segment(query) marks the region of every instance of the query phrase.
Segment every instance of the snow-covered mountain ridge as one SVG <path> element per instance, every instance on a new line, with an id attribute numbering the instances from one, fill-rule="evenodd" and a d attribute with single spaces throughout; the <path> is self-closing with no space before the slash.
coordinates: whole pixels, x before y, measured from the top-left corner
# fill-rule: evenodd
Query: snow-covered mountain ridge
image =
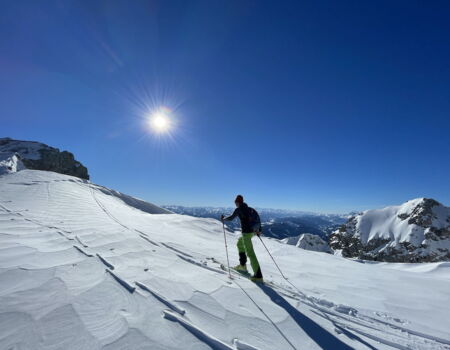
<path id="1" fill-rule="evenodd" d="M 87 168 L 75 159 L 72 153 L 54 148 L 40 142 L 16 140 L 9 138 L 0 138 L 0 174 L 18 171 L 24 168 L 39 170 L 53 171 L 58 173 L 70 175 L 85 179 L 89 179 Z"/>
<path id="2" fill-rule="evenodd" d="M 432 199 L 418 198 L 407 202 L 399 206 L 393 206 L 375 210 L 369 210 L 355 216 L 330 236 L 330 244 L 333 249 L 342 251 L 344 257 L 355 257 L 372 260 L 398 262 L 421 262 L 450 261 L 450 208 Z"/>
<path id="3" fill-rule="evenodd" d="M 88 350 L 105 349 L 261 349 L 450 349 L 450 337 L 448 331 L 450 268 L 447 263 L 407 264 L 361 263 L 333 255 L 308 251 L 280 243 L 276 239 L 261 238 L 289 280 L 283 279 L 259 240 L 253 242 L 268 285 L 257 285 L 234 273 L 231 281 L 219 264 L 226 262 L 222 225 L 216 220 L 175 214 L 167 215 L 157 207 L 133 201 L 117 192 L 75 177 L 45 171 L 24 170 L 0 176 L 0 349 L 84 349 Z M 235 246 L 239 235 L 227 231 L 230 262 L 237 265 L 238 255 Z"/>

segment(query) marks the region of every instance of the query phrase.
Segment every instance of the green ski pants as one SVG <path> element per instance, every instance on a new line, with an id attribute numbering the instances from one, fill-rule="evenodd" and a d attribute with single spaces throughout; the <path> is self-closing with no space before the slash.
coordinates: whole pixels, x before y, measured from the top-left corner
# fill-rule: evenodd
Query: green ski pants
<path id="1" fill-rule="evenodd" d="M 239 252 L 241 263 L 242 265 L 246 265 L 245 264 L 246 259 L 241 259 L 247 255 L 250 260 L 251 265 L 255 275 L 260 268 L 260 266 L 253 248 L 252 240 L 251 240 L 254 235 L 254 233 L 242 233 L 242 236 L 238 239 L 237 243 L 237 247 Z"/>

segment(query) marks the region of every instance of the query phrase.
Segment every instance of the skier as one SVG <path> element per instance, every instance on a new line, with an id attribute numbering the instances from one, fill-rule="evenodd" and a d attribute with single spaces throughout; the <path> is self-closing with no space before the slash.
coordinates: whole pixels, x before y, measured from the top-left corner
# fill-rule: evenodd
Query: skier
<path id="1" fill-rule="evenodd" d="M 240 264 L 235 267 L 234 269 L 240 272 L 248 272 L 246 265 L 247 257 L 249 258 L 254 274 L 251 278 L 252 281 L 257 282 L 263 282 L 263 278 L 259 264 L 253 248 L 251 239 L 255 234 L 259 236 L 261 233 L 261 222 L 258 213 L 252 208 L 251 208 L 245 203 L 242 195 L 237 195 L 235 202 L 236 208 L 231 216 L 226 217 L 222 214 L 221 221 L 231 221 L 238 216 L 241 222 L 242 235 L 238 240 L 237 245 L 239 256 Z"/>

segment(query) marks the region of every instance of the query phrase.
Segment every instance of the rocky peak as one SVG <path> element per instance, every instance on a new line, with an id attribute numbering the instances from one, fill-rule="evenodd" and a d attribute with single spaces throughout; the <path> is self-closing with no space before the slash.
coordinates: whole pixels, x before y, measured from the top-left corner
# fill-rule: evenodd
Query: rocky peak
<path id="1" fill-rule="evenodd" d="M 434 199 L 426 198 L 418 198 L 409 201 L 399 206 L 393 206 L 375 210 L 368 210 L 351 218 L 341 228 L 330 235 L 329 242 L 333 249 L 341 252 L 344 257 L 355 257 L 363 259 L 396 262 L 412 262 L 445 261 L 450 260 L 450 208 L 443 205 Z"/>
<path id="2" fill-rule="evenodd" d="M 74 158 L 73 154 L 67 151 L 60 151 L 59 149 L 51 147 L 45 144 L 33 141 L 26 141 L 16 140 L 9 138 L 0 138 L 0 152 L 2 155 L 4 172 L 12 172 L 15 168 L 11 166 L 11 162 L 20 162 L 25 168 L 37 170 L 53 171 L 58 173 L 75 176 L 84 179 L 89 179 L 88 169 Z M 18 171 L 22 168 L 20 167 L 15 170 Z M 16 156 L 18 160 L 14 161 Z"/>
<path id="3" fill-rule="evenodd" d="M 438 206 L 443 206 L 439 202 L 433 199 L 423 198 L 415 205 L 409 213 L 402 213 L 397 216 L 402 220 L 408 219 L 408 224 L 415 224 L 422 227 L 431 227 L 433 219 L 436 219 L 436 215 L 433 212 L 433 207 Z"/>

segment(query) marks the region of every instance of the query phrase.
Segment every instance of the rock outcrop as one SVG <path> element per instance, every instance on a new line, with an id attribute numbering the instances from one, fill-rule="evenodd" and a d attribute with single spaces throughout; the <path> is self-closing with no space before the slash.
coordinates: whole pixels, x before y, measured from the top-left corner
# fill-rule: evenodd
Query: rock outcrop
<path id="1" fill-rule="evenodd" d="M 89 179 L 88 170 L 79 161 L 75 160 L 74 155 L 67 151 L 63 151 L 38 142 L 14 140 L 9 138 L 0 138 L 0 159 L 3 159 L 4 164 L 1 166 L 3 170 L 0 171 L 4 173 L 21 170 L 24 167 L 29 169 L 51 171 L 63 174 L 75 176 L 84 179 Z M 18 168 L 12 165 L 19 164 Z M 16 161 L 14 157 L 18 159 Z"/>
<path id="2" fill-rule="evenodd" d="M 450 208 L 445 206 L 433 199 L 419 198 L 407 202 L 400 206 L 394 206 L 376 210 L 370 210 L 357 215 L 349 219 L 348 222 L 332 233 L 329 238 L 329 244 L 334 250 L 339 252 L 345 257 L 349 257 L 370 260 L 393 262 L 433 262 L 450 260 Z"/>

